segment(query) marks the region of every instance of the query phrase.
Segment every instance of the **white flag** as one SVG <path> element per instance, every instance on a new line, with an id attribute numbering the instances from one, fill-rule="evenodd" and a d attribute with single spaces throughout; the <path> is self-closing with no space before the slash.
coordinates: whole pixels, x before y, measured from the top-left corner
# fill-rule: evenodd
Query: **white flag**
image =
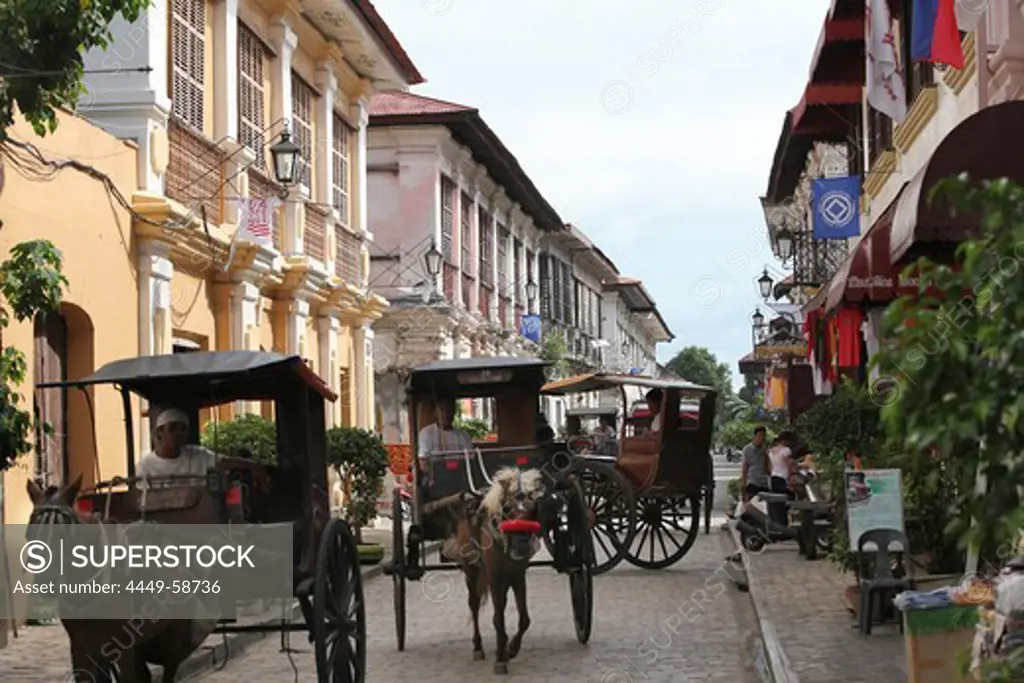
<path id="1" fill-rule="evenodd" d="M 231 266 L 239 239 L 266 246 L 273 246 L 273 228 L 274 212 L 279 201 L 277 198 L 249 198 L 241 199 L 240 221 L 231 241 L 227 261 L 224 266 L 225 273 Z"/>
<path id="2" fill-rule="evenodd" d="M 867 99 L 869 104 L 878 111 L 890 117 L 895 123 L 899 123 L 905 118 L 907 105 L 906 100 L 906 89 L 887 0 L 870 0 L 866 9 Z"/>
<path id="3" fill-rule="evenodd" d="M 242 238 L 254 243 L 264 245 L 272 245 L 273 241 L 272 237 L 274 212 L 279 201 L 275 198 L 255 198 L 249 197 L 243 201 L 240 224 L 235 234 L 235 240 Z"/>
<path id="4" fill-rule="evenodd" d="M 959 30 L 967 32 L 975 31 L 980 19 L 984 16 L 989 4 L 990 0 L 958 0 L 955 4 L 955 13 Z"/>

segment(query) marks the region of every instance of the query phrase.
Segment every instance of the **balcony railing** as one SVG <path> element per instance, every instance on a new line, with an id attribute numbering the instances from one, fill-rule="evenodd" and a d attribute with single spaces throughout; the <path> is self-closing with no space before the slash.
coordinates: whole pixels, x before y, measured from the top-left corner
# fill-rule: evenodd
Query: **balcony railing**
<path id="1" fill-rule="evenodd" d="M 340 225 L 335 226 L 336 245 L 335 274 L 350 284 L 360 285 L 362 281 L 361 272 L 361 240 Z"/>
<path id="2" fill-rule="evenodd" d="M 249 193 L 250 197 L 264 199 L 278 196 L 280 187 L 260 171 L 251 166 L 248 171 L 249 187 Z M 275 218 L 272 222 L 272 233 L 274 246 L 278 251 L 282 251 L 281 224 L 281 216 L 280 212 L 275 212 Z"/>
<path id="3" fill-rule="evenodd" d="M 445 300 L 454 303 L 456 299 L 456 293 L 458 281 L 460 276 L 456 267 L 446 262 L 443 267 L 443 283 Z"/>
<path id="4" fill-rule="evenodd" d="M 462 276 L 462 290 L 461 294 L 463 307 L 468 311 L 471 309 L 471 295 L 472 289 L 475 284 L 474 278 L 468 275 L 464 274 Z"/>
<path id="5" fill-rule="evenodd" d="M 166 174 L 166 193 L 168 197 L 181 203 L 199 215 L 201 206 L 205 206 L 207 221 L 218 225 L 222 220 L 223 182 L 225 153 L 189 127 L 172 118 L 169 124 L 169 162 Z"/>
<path id="6" fill-rule="evenodd" d="M 305 211 L 304 234 L 304 249 L 307 256 L 320 262 L 325 263 L 326 224 L 327 212 L 312 204 L 306 204 Z"/>

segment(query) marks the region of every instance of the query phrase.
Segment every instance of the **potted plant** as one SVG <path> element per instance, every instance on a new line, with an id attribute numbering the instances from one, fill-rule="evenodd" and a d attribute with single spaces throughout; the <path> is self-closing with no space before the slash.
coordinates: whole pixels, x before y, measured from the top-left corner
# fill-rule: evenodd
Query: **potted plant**
<path id="1" fill-rule="evenodd" d="M 373 432 L 355 427 L 335 427 L 327 431 L 327 463 L 337 471 L 346 488 L 347 500 L 345 507 L 345 516 L 355 534 L 361 564 L 377 564 L 383 559 L 384 550 L 380 544 L 363 542 L 362 531 L 377 515 L 377 503 L 389 465 L 388 455 L 380 436 Z"/>

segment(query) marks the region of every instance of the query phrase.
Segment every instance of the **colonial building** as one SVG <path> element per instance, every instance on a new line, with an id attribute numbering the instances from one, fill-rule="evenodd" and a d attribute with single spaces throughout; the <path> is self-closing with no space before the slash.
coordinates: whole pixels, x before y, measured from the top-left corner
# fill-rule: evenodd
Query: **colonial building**
<path id="1" fill-rule="evenodd" d="M 777 245 L 779 206 L 797 194 L 805 176 L 813 176 L 814 154 L 821 156 L 824 147 L 845 148 L 848 174 L 862 177 L 861 236 L 852 241 L 850 252 L 823 281 L 817 295 L 804 302 L 805 332 L 811 347 L 815 390 L 828 392 L 828 380 L 844 375 L 869 381 L 868 361 L 878 348 L 881 315 L 887 305 L 902 294 L 917 292 L 917 281 L 902 281 L 899 271 L 922 255 L 947 260 L 965 233 L 965 222 L 953 219 L 944 203 L 929 204 L 930 193 L 939 179 L 966 172 L 973 181 L 1001 177 L 1024 181 L 1024 167 L 1018 153 L 1024 103 L 1018 101 L 1024 91 L 1024 21 L 1019 4 L 1010 0 L 992 0 L 974 14 L 958 10 L 965 63 L 962 69 L 913 62 L 908 58 L 914 19 L 911 2 L 891 3 L 894 32 L 906 83 L 907 114 L 899 124 L 869 106 L 866 100 L 863 2 L 839 0 L 828 11 L 804 99 L 788 114 L 773 164 L 766 205 L 770 234 Z M 822 344 L 825 325 L 837 325 L 836 343 Z"/>
<path id="2" fill-rule="evenodd" d="M 133 245 L 138 331 L 136 353 L 144 355 L 203 349 L 262 349 L 303 356 L 341 398 L 329 410 L 328 423 L 374 427 L 371 324 L 388 305 L 368 289 L 366 139 L 369 100 L 376 92 L 403 88 L 424 80 L 368 0 L 156 0 L 133 25 L 115 20 L 113 44 L 85 56 L 88 91 L 80 112 L 115 136 L 133 141 L 137 157 L 137 176 L 123 191 L 130 199 L 134 217 L 125 241 Z M 282 198 L 274 213 L 272 245 L 245 242 L 230 247 L 245 197 Z M 299 149 L 296 182 L 283 188 L 271 158 L 273 146 L 286 130 Z M 149 431 L 145 424 L 140 431 L 145 450 Z"/>
<path id="3" fill-rule="evenodd" d="M 404 92 L 380 94 L 371 103 L 368 174 L 370 195 L 369 216 L 374 240 L 370 286 L 389 300 L 390 308 L 374 326 L 379 419 L 387 443 L 409 443 L 408 418 L 404 403 L 404 379 L 410 367 L 430 360 L 482 356 L 542 354 L 541 344 L 524 336 L 521 324 L 523 314 L 540 315 L 539 341 L 551 335 L 562 339 L 570 371 L 592 371 L 627 353 L 637 367 L 654 367 L 654 343 L 671 338 L 662 321 L 652 326 L 650 316 L 661 320 L 649 296 L 631 294 L 640 284 L 625 285 L 620 303 L 620 276 L 613 262 L 574 225 L 565 224 L 475 108 Z M 541 406 L 556 429 L 564 422 L 565 400 L 544 399 Z M 462 414 L 488 420 L 492 410 L 486 401 L 465 402 Z M 596 405 L 597 396 L 577 398 Z"/>
<path id="4" fill-rule="evenodd" d="M 374 362 L 378 380 L 377 410 L 386 442 L 409 443 L 403 381 L 408 368 L 434 359 L 506 355 L 537 354 L 536 345 L 519 334 L 521 315 L 537 310 L 537 302 L 528 300 L 538 281 L 538 256 L 542 234 L 564 231 L 563 222 L 519 166 L 517 160 L 473 108 L 408 93 L 389 93 L 376 96 L 371 103 L 368 173 L 370 193 L 369 220 L 374 239 L 374 253 L 371 259 L 371 286 L 391 302 L 386 315 L 375 324 Z M 465 404 L 464 412 L 488 420 L 492 410 L 486 401 Z M 438 257 L 436 273 L 430 274 L 426 256 L 433 251 Z"/>
<path id="5" fill-rule="evenodd" d="M 17 159 L 17 164 L 0 159 L 0 212 L 4 219 L 0 235 L 0 261 L 9 257 L 11 246 L 28 240 L 47 239 L 61 252 L 64 274 L 69 282 L 59 312 L 20 323 L 14 320 L 3 333 L 3 346 L 13 346 L 27 356 L 26 381 L 17 389 L 25 400 L 24 409 L 33 410 L 53 427 L 51 435 L 38 435 L 36 452 L 24 456 L 2 475 L 3 523 L 26 524 L 32 507 L 25 490 L 26 480 L 36 478 L 56 486 L 82 476 L 87 485 L 127 472 L 124 418 L 120 394 L 110 387 L 96 387 L 85 390 L 33 389 L 37 382 L 84 378 L 107 362 L 138 354 L 136 266 L 138 257 L 129 209 L 113 200 L 102 183 L 69 167 L 53 176 L 53 169 L 11 143 L 4 156 Z M 116 187 L 130 192 L 136 180 L 136 148 L 68 112 L 59 112 L 57 131 L 40 140 L 20 117 L 8 131 L 11 139 L 37 145 L 48 159 L 80 159 Z M 132 406 L 133 418 L 138 425 L 138 405 Z"/>

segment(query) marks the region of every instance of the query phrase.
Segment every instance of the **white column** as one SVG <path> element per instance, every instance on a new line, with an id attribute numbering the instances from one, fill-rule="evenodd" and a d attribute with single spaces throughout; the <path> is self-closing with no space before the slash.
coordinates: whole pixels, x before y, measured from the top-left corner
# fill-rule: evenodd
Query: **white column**
<path id="1" fill-rule="evenodd" d="M 356 217 L 357 223 L 354 227 L 357 233 L 363 233 L 367 240 L 372 240 L 372 236 L 369 232 L 368 214 L 367 147 L 367 130 L 369 119 L 369 100 L 365 98 L 360 98 L 355 106 L 355 113 L 357 120 L 357 139 L 356 180 L 355 196 L 357 197 L 358 207 Z M 352 160 L 350 155 L 350 164 Z"/>
<path id="2" fill-rule="evenodd" d="M 527 268 L 527 276 L 528 274 L 527 284 L 531 279 L 537 286 L 537 294 L 531 303 L 528 298 L 527 304 L 529 313 L 539 313 L 541 287 L 540 286 L 540 277 L 539 264 L 541 256 L 539 248 L 539 243 L 534 243 L 531 247 L 533 254 L 533 262 Z"/>
<path id="3" fill-rule="evenodd" d="M 337 79 L 334 75 L 332 65 L 328 62 L 323 62 L 318 65 L 315 77 L 316 84 L 322 92 L 322 96 L 316 99 L 314 115 L 318 137 L 316 144 L 317 151 L 315 157 L 317 183 L 313 191 L 313 201 L 327 205 L 332 204 L 334 125 L 334 107 L 338 86 Z"/>
<path id="4" fill-rule="evenodd" d="M 254 350 L 258 348 L 257 340 L 252 337 L 258 334 L 260 292 L 259 287 L 249 281 L 242 281 L 235 284 L 230 293 L 230 328 L 231 350 Z M 236 404 L 236 413 L 247 413 L 256 412 L 257 408 L 254 402 L 243 401 Z"/>
<path id="5" fill-rule="evenodd" d="M 214 76 L 213 80 L 214 138 L 218 140 L 226 138 L 238 141 L 238 0 L 216 0 L 212 3 L 213 9 L 213 37 L 212 41 Z"/>
<path id="6" fill-rule="evenodd" d="M 453 289 L 454 297 L 452 304 L 456 307 L 462 307 L 462 270 L 463 266 L 461 262 L 462 230 L 461 220 L 462 216 L 462 173 L 457 169 L 451 174 L 454 187 L 454 195 L 452 207 L 453 213 L 452 241 L 451 245 L 453 262 L 458 265 Z"/>
<path id="7" fill-rule="evenodd" d="M 479 211 L 481 192 L 475 185 L 471 190 L 472 208 L 470 220 L 470 249 L 471 271 L 474 277 L 473 283 L 470 294 L 470 309 L 475 312 L 479 310 L 479 295 L 481 280 L 481 269 L 479 259 L 480 229 L 479 220 Z"/>
<path id="8" fill-rule="evenodd" d="M 298 298 L 289 302 L 287 307 L 286 330 L 286 354 L 292 354 L 307 355 L 304 340 L 307 319 L 310 311 L 309 302 Z"/>
<path id="9" fill-rule="evenodd" d="M 356 388 L 355 394 L 356 423 L 359 427 L 371 430 L 375 429 L 374 403 L 373 346 L 374 333 L 370 326 L 370 321 L 365 321 L 360 325 L 354 328 L 354 348 L 353 371 Z"/>
<path id="10" fill-rule="evenodd" d="M 490 231 L 491 237 L 491 252 L 490 256 L 491 266 L 491 282 L 494 283 L 494 288 L 491 294 L 489 310 L 487 314 L 487 319 L 493 321 L 497 319 L 498 303 L 498 299 L 501 293 L 498 284 L 497 251 L 498 233 L 498 213 L 492 201 L 491 225 L 486 227 Z"/>
<path id="11" fill-rule="evenodd" d="M 320 375 L 325 381 L 330 389 L 337 394 L 341 394 L 338 385 L 339 375 L 337 367 L 340 321 L 336 313 L 329 313 L 318 316 L 317 323 Z M 330 404 L 325 407 L 326 426 L 329 428 L 337 425 L 338 412 L 336 404 Z"/>
<path id="12" fill-rule="evenodd" d="M 270 62 L 272 94 L 271 109 L 272 126 L 266 137 L 276 137 L 285 121 L 293 131 L 291 124 L 292 114 L 292 56 L 298 44 L 298 37 L 282 16 L 270 28 L 270 39 L 279 56 Z M 301 205 L 299 201 L 301 193 L 299 186 L 295 185 L 289 193 L 288 201 L 283 208 L 284 220 L 282 228 L 282 254 L 287 255 L 301 252 L 299 237 L 301 231 Z"/>
<path id="13" fill-rule="evenodd" d="M 173 264 L 169 258 L 169 245 L 144 239 L 139 247 L 138 280 L 138 322 L 139 356 L 161 355 L 167 353 L 170 342 L 171 298 L 171 281 L 173 277 Z M 150 431 L 147 421 L 144 417 L 139 427 L 140 455 L 150 450 Z"/>
<path id="14" fill-rule="evenodd" d="M 162 172 L 153 163 L 160 145 L 154 146 L 154 141 L 166 127 L 171 105 L 168 89 L 169 43 L 168 0 L 154 0 L 153 4 L 141 12 L 136 21 L 128 23 L 119 13 L 110 24 L 113 38 L 106 49 L 95 48 L 84 54 L 85 90 L 78 103 L 78 112 L 118 138 L 134 140 L 137 145 L 137 182 L 140 190 L 162 194 Z M 144 67 L 149 71 L 135 71 Z"/>

